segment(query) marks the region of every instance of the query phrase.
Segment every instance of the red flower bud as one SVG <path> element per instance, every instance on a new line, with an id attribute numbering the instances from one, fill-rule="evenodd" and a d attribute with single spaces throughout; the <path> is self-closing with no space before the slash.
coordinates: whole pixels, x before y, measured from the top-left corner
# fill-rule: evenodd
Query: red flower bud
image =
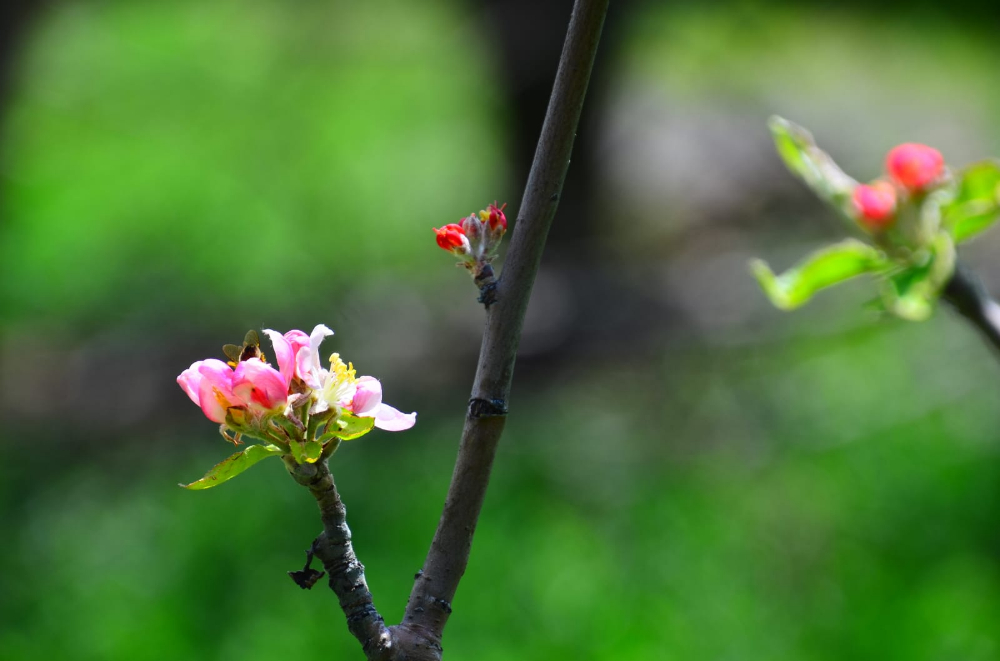
<path id="1" fill-rule="evenodd" d="M 432 228 L 436 235 L 437 244 L 443 249 L 450 252 L 464 252 L 464 246 L 468 246 L 468 241 L 461 226 L 455 223 L 446 225 L 439 229 Z"/>
<path id="2" fill-rule="evenodd" d="M 507 228 L 507 221 L 503 211 L 506 207 L 506 203 L 497 208 L 496 200 L 494 203 L 490 204 L 486 210 L 488 214 L 487 219 L 491 228 L 495 230 L 499 224 L 505 231 Z"/>
<path id="3" fill-rule="evenodd" d="M 871 229 L 880 229 L 890 225 L 894 217 L 896 206 L 896 193 L 894 187 L 887 181 L 875 181 L 870 185 L 860 184 L 854 190 L 852 199 L 859 221 L 865 226 Z"/>
<path id="4" fill-rule="evenodd" d="M 943 172 L 944 166 L 944 160 L 942 155 L 938 150 L 922 144 L 912 143 L 904 143 L 893 148 L 887 155 L 886 164 L 887 171 L 892 178 L 905 188 L 911 191 L 921 190 L 939 178 Z"/>

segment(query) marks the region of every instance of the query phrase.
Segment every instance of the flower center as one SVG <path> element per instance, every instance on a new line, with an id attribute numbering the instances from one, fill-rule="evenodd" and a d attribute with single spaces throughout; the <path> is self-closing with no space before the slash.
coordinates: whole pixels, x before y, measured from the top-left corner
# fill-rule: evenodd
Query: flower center
<path id="1" fill-rule="evenodd" d="M 351 363 L 345 364 L 337 353 L 333 353 L 330 358 L 331 367 L 328 380 L 323 389 L 323 399 L 332 406 L 343 406 L 349 404 L 354 397 L 357 387 L 356 371 Z"/>

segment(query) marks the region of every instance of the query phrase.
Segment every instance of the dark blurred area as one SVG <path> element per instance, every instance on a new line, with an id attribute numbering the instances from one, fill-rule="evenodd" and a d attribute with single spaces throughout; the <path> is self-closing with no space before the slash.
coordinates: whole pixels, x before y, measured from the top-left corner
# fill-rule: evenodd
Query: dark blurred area
<path id="1" fill-rule="evenodd" d="M 374 434 L 340 448 L 332 464 L 377 604 L 388 620 L 397 621 L 441 512 L 478 351 L 483 315 L 468 277 L 434 244 L 432 230 L 499 199 L 515 217 L 562 43 L 571 2 L 346 2 L 50 0 L 9 6 L 0 13 L 0 439 L 0 659 L 360 658 L 333 596 L 323 588 L 304 593 L 287 578 L 320 526 L 311 498 L 270 461 L 207 493 L 178 489 L 233 451 L 174 382 L 177 373 L 254 328 L 334 328 L 326 347 L 382 380 L 389 403 L 420 415 L 413 431 Z M 885 151 L 904 140 L 934 144 L 954 166 L 1000 153 L 997 17 L 980 5 L 747 2 L 712 3 L 613 2 L 565 191 L 529 309 L 504 441 L 444 649 L 454 659 L 757 659 L 909 661 L 1000 659 L 1000 366 L 975 333 L 946 308 L 922 325 L 883 318 L 865 309 L 876 284 L 861 280 L 828 292 L 795 314 L 772 310 L 746 270 L 752 255 L 783 268 L 846 230 L 784 167 L 772 147 L 765 120 L 776 112 L 806 127 L 860 181 L 878 176 Z M 1000 293 L 1000 231 L 980 237 L 960 256 Z"/>

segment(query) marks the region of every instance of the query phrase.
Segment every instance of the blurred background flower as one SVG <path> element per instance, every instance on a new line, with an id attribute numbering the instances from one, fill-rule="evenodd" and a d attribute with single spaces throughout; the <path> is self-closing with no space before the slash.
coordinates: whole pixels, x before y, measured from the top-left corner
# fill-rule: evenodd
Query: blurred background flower
<path id="1" fill-rule="evenodd" d="M 5 659 L 261 659 L 359 656 L 332 596 L 323 588 L 303 593 L 287 577 L 320 527 L 311 499 L 273 462 L 220 489 L 194 494 L 177 489 L 230 451 L 173 381 L 179 370 L 253 329 L 332 326 L 330 350 L 349 355 L 362 373 L 378 374 L 396 406 L 420 412 L 419 425 L 402 436 L 377 432 L 342 448 L 332 463 L 378 607 L 397 621 L 441 511 L 478 349 L 482 315 L 467 277 L 444 260 L 431 232 L 495 200 L 509 200 L 512 222 L 544 111 L 571 3 L 516 0 L 406 2 L 49 0 L 2 9 L 0 168 L 0 520 L 0 655 Z M 504 443 L 444 647 L 454 659 L 728 659 L 865 660 L 1000 659 L 1000 412 L 1000 367 L 973 331 L 945 310 L 922 325 L 875 317 L 861 309 L 870 292 L 863 282 L 839 287 L 792 316 L 775 312 L 746 271 L 747 257 L 760 254 L 778 269 L 844 233 L 840 221 L 783 168 L 764 123 L 776 111 L 802 124 L 860 181 L 878 176 L 888 147 L 910 141 L 933 145 L 958 166 L 1000 151 L 997 22 L 966 1 L 942 5 L 773 3 L 614 2 L 558 218 L 529 309 Z M 1000 237 L 993 232 L 971 244 L 962 255 L 1000 292 Z"/>

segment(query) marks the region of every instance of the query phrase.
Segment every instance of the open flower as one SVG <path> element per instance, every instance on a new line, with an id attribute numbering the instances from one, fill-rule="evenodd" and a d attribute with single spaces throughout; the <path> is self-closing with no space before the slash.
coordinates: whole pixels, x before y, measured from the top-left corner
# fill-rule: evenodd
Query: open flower
<path id="1" fill-rule="evenodd" d="M 259 349 L 256 331 L 248 333 L 242 347 L 227 345 L 222 349 L 232 362 L 215 359 L 198 360 L 177 377 L 178 384 L 209 419 L 221 425 L 220 432 L 225 439 L 239 446 L 241 435 L 259 438 L 264 444 L 251 444 L 214 467 L 201 479 L 183 486 L 192 489 L 209 488 L 230 479 L 266 457 L 277 456 L 299 463 L 313 463 L 329 457 L 342 441 L 358 438 L 375 427 L 390 431 L 409 430 L 416 422 L 416 413 L 404 413 L 382 402 L 382 384 L 372 376 L 358 377 L 352 364 L 343 362 L 338 354 L 331 355 L 328 370 L 320 359 L 320 345 L 334 331 L 319 323 L 309 335 L 300 330 L 292 330 L 283 334 L 271 329 L 263 330 L 272 342 L 277 368 L 267 363 Z"/>
<path id="2" fill-rule="evenodd" d="M 258 358 L 251 358 L 238 364 L 235 369 L 220 360 L 210 359 L 195 362 L 177 378 L 178 383 L 210 420 L 221 424 L 226 422 L 227 414 L 231 409 L 240 409 L 258 418 L 283 408 L 287 402 L 288 382 L 281 374 Z"/>
<path id="3" fill-rule="evenodd" d="M 411 428 L 416 422 L 416 413 L 405 414 L 382 402 L 382 390 L 380 382 L 372 376 L 357 377 L 352 363 L 345 364 L 337 353 L 330 356 L 330 369 L 325 369 L 320 360 L 320 344 L 334 332 L 321 323 L 315 327 L 309 337 L 309 344 L 301 349 L 296 356 L 296 375 L 310 388 L 318 392 L 310 411 L 312 415 L 332 409 L 346 411 L 358 417 L 374 418 L 374 426 L 387 431 L 399 431 Z"/>

